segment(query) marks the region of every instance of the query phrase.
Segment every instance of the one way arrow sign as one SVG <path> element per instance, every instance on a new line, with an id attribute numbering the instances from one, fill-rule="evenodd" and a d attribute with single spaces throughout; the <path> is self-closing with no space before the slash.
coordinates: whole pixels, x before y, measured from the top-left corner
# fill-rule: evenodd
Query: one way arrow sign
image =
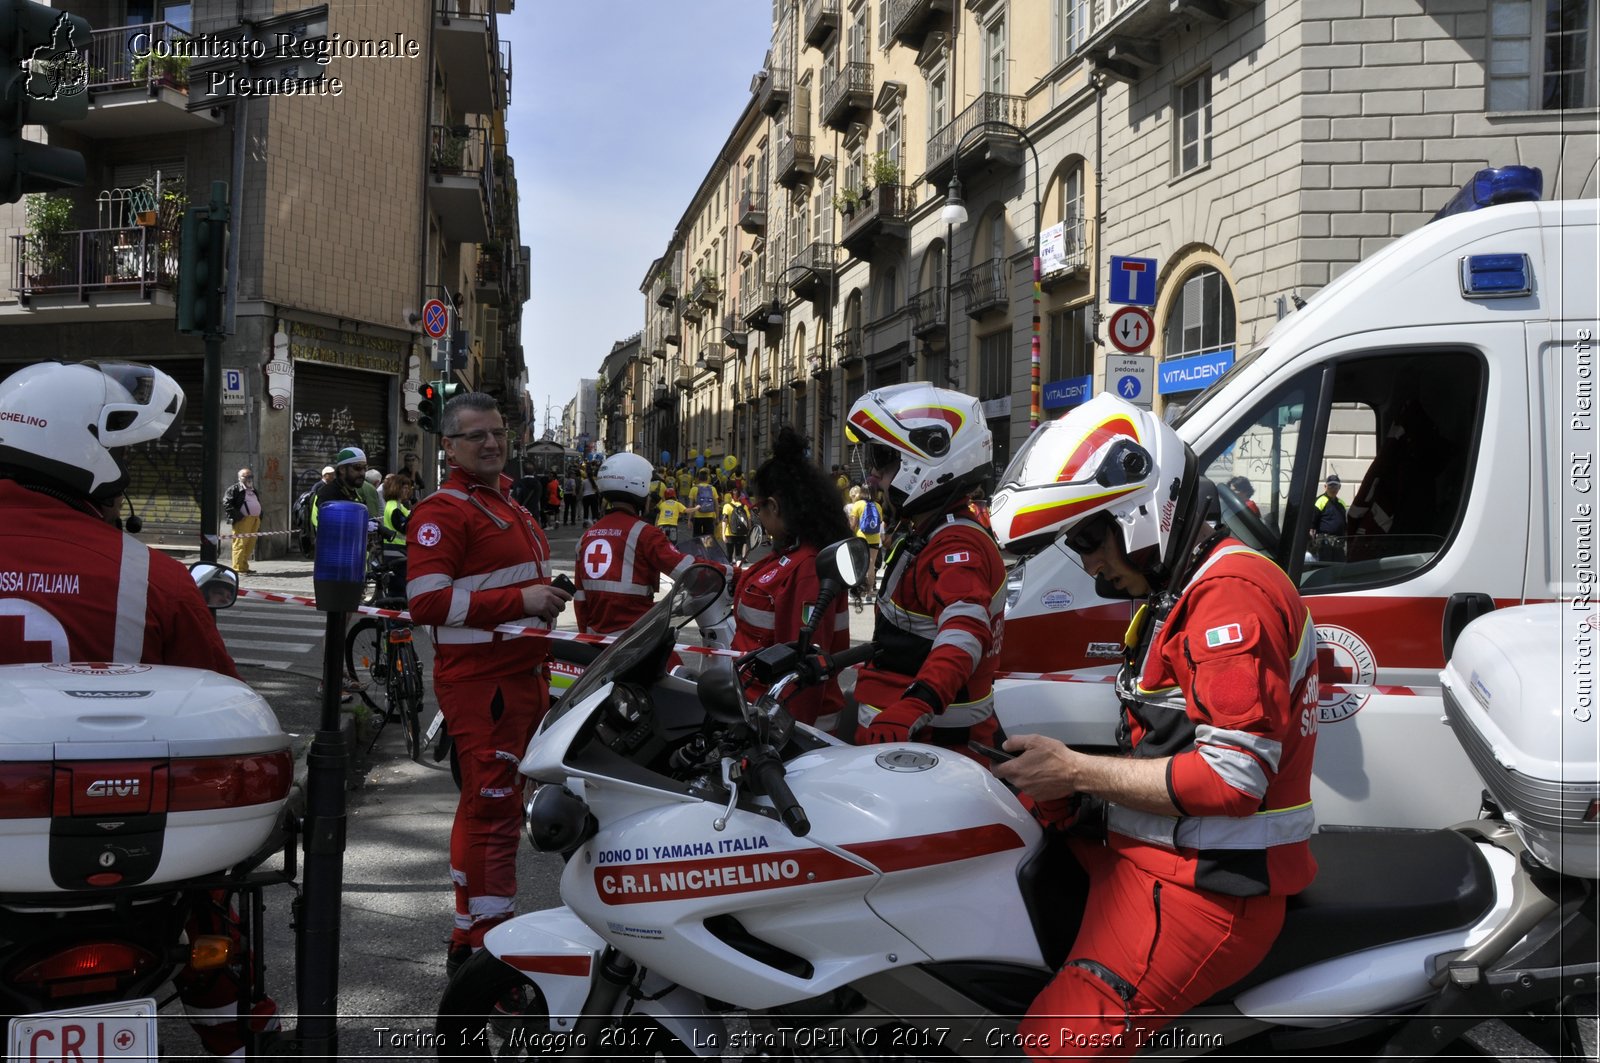
<path id="1" fill-rule="evenodd" d="M 1109 337 L 1112 344 L 1119 351 L 1130 354 L 1142 352 L 1148 348 L 1153 337 L 1153 321 L 1147 310 L 1137 306 L 1123 306 L 1112 314 L 1109 321 Z"/>

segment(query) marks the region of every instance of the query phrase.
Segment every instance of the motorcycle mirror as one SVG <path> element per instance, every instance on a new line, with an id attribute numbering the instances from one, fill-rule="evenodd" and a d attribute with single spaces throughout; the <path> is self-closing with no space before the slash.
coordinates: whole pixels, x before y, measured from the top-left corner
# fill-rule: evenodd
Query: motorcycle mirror
<path id="1" fill-rule="evenodd" d="M 832 544 L 818 553 L 816 561 L 817 573 L 821 581 L 833 581 L 842 586 L 856 586 L 866 574 L 870 557 L 869 547 L 864 539 L 853 536 L 848 539 Z"/>
<path id="2" fill-rule="evenodd" d="M 201 591 L 208 608 L 213 610 L 231 607 L 238 598 L 239 580 L 237 572 L 227 566 L 206 562 L 195 562 L 189 566 L 190 575 Z"/>
<path id="3" fill-rule="evenodd" d="M 713 719 L 720 723 L 731 724 L 746 721 L 747 713 L 743 689 L 732 661 L 726 658 L 713 658 L 701 672 L 697 682 L 697 687 L 701 701 Z"/>
<path id="4" fill-rule="evenodd" d="M 673 589 L 672 614 L 687 621 L 694 619 L 716 602 L 726 587 L 726 576 L 720 567 L 707 564 L 694 564 L 686 570 Z"/>

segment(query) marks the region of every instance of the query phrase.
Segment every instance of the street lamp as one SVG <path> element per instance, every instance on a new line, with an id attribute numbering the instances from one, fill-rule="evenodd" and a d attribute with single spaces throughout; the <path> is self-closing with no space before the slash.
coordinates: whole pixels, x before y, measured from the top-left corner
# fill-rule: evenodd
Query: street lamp
<path id="1" fill-rule="evenodd" d="M 967 138 L 980 129 L 994 128 L 1017 135 L 1032 156 L 1034 173 L 1034 217 L 1032 249 L 1032 321 L 1030 359 L 1030 429 L 1039 426 L 1041 411 L 1041 333 L 1042 263 L 1040 255 L 1041 223 L 1042 214 L 1039 177 L 1039 156 L 1033 143 L 1024 130 L 1012 123 L 996 119 L 986 119 L 976 124 L 959 139 L 952 155 L 952 177 L 946 193 L 946 202 L 940 216 L 947 226 L 947 233 L 953 239 L 953 227 L 967 223 L 968 215 L 961 194 L 961 188 L 957 174 L 961 147 Z M 947 237 L 946 257 L 946 309 L 947 349 L 950 324 L 950 275 L 953 258 Z"/>

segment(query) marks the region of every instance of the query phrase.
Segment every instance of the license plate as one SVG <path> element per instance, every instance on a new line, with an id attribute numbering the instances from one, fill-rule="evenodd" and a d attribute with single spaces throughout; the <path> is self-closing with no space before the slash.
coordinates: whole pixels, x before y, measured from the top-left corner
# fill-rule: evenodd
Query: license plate
<path id="1" fill-rule="evenodd" d="M 157 1056 L 157 1024 L 155 999 L 134 1000 L 20 1016 L 9 1021 L 8 1060 L 31 1063 L 56 1063 L 68 1060 L 96 1063 L 105 1060 L 156 1060 Z"/>

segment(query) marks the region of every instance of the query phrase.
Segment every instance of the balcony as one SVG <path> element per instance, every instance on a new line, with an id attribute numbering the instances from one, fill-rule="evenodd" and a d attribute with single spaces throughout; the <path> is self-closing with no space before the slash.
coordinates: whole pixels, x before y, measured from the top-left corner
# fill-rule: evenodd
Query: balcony
<path id="1" fill-rule="evenodd" d="M 751 331 L 766 332 L 776 327 L 769 319 L 771 305 L 777 297 L 777 291 L 774 285 L 765 283 L 742 285 L 740 296 L 740 316 Z"/>
<path id="2" fill-rule="evenodd" d="M 940 287 L 918 291 L 911 297 L 910 304 L 913 335 L 919 338 L 932 337 L 944 338 L 947 326 L 947 319 L 944 290 Z"/>
<path id="3" fill-rule="evenodd" d="M 53 311 L 53 317 L 95 320 L 97 308 L 123 308 L 118 317 L 169 318 L 173 315 L 171 290 L 178 271 L 178 234 L 176 228 L 134 227 L 66 231 L 45 237 L 27 235 L 13 236 L 14 275 L 11 288 L 23 306 L 40 311 Z"/>
<path id="4" fill-rule="evenodd" d="M 500 69 L 496 12 L 493 0 L 435 0 L 433 54 L 447 81 L 451 102 L 458 113 L 489 114 L 504 107 L 504 76 Z"/>
<path id="5" fill-rule="evenodd" d="M 870 113 L 873 101 L 873 65 L 865 62 L 850 62 L 838 69 L 824 67 L 821 92 L 821 118 L 823 125 L 841 131 L 846 130 L 853 121 Z"/>
<path id="6" fill-rule="evenodd" d="M 655 338 L 645 348 L 645 353 L 647 357 L 664 361 L 667 357 L 666 343 L 664 338 Z"/>
<path id="7" fill-rule="evenodd" d="M 720 290 L 716 279 L 709 275 L 701 275 L 696 281 L 690 293 L 690 302 L 706 309 L 715 309 Z"/>
<path id="8" fill-rule="evenodd" d="M 777 116 L 789 103 L 791 97 L 793 77 L 792 72 L 784 67 L 775 67 L 767 71 L 757 92 L 759 109 L 769 117 Z"/>
<path id="9" fill-rule="evenodd" d="M 832 242 L 814 241 L 803 249 L 791 260 L 791 264 L 785 275 L 790 289 L 796 296 L 815 301 L 829 293 L 838 266 L 836 248 Z"/>
<path id="10" fill-rule="evenodd" d="M 890 35 L 895 42 L 914 49 L 920 49 L 928 33 L 943 26 L 949 25 L 952 0 L 891 0 L 887 20 Z"/>
<path id="11" fill-rule="evenodd" d="M 819 49 L 838 28 L 840 20 L 839 0 L 806 0 L 804 7 L 803 33 L 806 44 Z"/>
<path id="12" fill-rule="evenodd" d="M 191 34 L 169 22 L 158 21 L 92 31 L 89 47 L 83 52 L 88 74 L 89 104 L 84 118 L 61 123 L 62 128 L 88 138 L 127 139 L 202 131 L 220 126 L 222 120 L 208 109 L 190 111 L 190 62 L 189 58 L 145 56 L 150 45 L 163 44 L 186 48 Z"/>
<path id="13" fill-rule="evenodd" d="M 673 346 L 680 346 L 682 333 L 681 322 L 676 313 L 670 313 L 663 329 L 663 341 L 667 344 Z"/>
<path id="14" fill-rule="evenodd" d="M 1019 136 L 999 126 L 985 123 L 1007 123 L 1018 128 L 1026 128 L 1026 105 L 1023 97 L 984 93 L 930 139 L 927 148 L 927 167 L 923 180 L 933 184 L 942 194 L 954 171 L 958 147 L 964 170 L 969 163 L 989 162 L 1012 168 L 1021 166 L 1024 160 L 1024 146 Z"/>
<path id="15" fill-rule="evenodd" d="M 771 398 L 781 394 L 781 387 L 775 379 L 771 370 L 765 370 L 760 373 L 759 379 L 761 387 L 764 393 Z"/>
<path id="16" fill-rule="evenodd" d="M 809 180 L 813 175 L 815 168 L 812 136 L 804 134 L 792 134 L 779 147 L 776 159 L 776 181 L 780 186 L 791 189 Z"/>
<path id="17" fill-rule="evenodd" d="M 981 263 L 969 269 L 965 274 L 968 296 L 966 311 L 969 316 L 976 318 L 991 310 L 1005 310 L 1009 305 L 1007 260 L 1000 258 L 994 258 Z"/>
<path id="18" fill-rule="evenodd" d="M 843 228 L 839 243 L 851 257 L 865 261 L 878 246 L 892 242 L 903 243 L 910 237 L 909 216 L 916 206 L 917 198 L 915 187 L 895 184 L 869 188 L 850 212 L 844 215 Z"/>
<path id="19" fill-rule="evenodd" d="M 764 192 L 746 191 L 740 194 L 738 224 L 741 230 L 752 235 L 764 235 L 766 228 L 766 197 Z"/>
<path id="20" fill-rule="evenodd" d="M 679 287 L 676 278 L 668 276 L 659 276 L 652 287 L 652 300 L 659 307 L 670 309 L 675 308 L 679 295 Z"/>
<path id="21" fill-rule="evenodd" d="M 694 377 L 698 374 L 693 366 L 685 364 L 677 367 L 674 379 L 674 384 L 679 390 L 687 392 L 692 389 Z"/>
<path id="22" fill-rule="evenodd" d="M 475 273 L 475 293 L 479 302 L 494 306 L 501 306 L 506 302 L 507 283 L 510 279 L 510 271 L 506 268 L 500 248 L 494 244 L 479 247 Z"/>
<path id="23" fill-rule="evenodd" d="M 703 306 L 698 302 L 692 299 L 680 300 L 680 314 L 683 320 L 699 323 L 703 320 L 705 311 Z"/>
<path id="24" fill-rule="evenodd" d="M 835 340 L 835 362 L 842 369 L 847 369 L 861 363 L 863 359 L 863 345 L 859 334 L 847 334 L 839 337 Z"/>
<path id="25" fill-rule="evenodd" d="M 697 373 L 713 373 L 720 372 L 723 366 L 723 349 L 714 343 L 708 343 L 701 351 L 694 368 Z"/>
<path id="26" fill-rule="evenodd" d="M 659 409 L 670 409 L 673 405 L 674 400 L 670 390 L 665 384 L 659 384 L 654 388 L 653 397 L 653 406 Z"/>
<path id="27" fill-rule="evenodd" d="M 1064 282 L 1087 274 L 1089 265 L 1088 236 L 1087 221 L 1083 215 L 1071 215 L 1056 225 L 1045 229 L 1041 240 L 1042 274 L 1041 283 L 1044 288 L 1050 289 Z"/>
<path id="28" fill-rule="evenodd" d="M 722 339 L 727 346 L 742 351 L 747 348 L 747 335 L 743 319 L 737 314 L 730 312 L 723 315 L 722 323 Z"/>
<path id="29" fill-rule="evenodd" d="M 494 182 L 487 129 L 461 125 L 455 126 L 433 125 L 430 129 L 430 157 L 428 187 L 429 202 L 440 223 L 440 232 L 449 242 L 481 244 L 488 242 L 493 225 Z"/>
<path id="30" fill-rule="evenodd" d="M 827 357 L 827 347 L 819 340 L 813 346 L 807 358 L 807 368 L 812 379 L 821 380 L 826 376 L 830 369 Z"/>

